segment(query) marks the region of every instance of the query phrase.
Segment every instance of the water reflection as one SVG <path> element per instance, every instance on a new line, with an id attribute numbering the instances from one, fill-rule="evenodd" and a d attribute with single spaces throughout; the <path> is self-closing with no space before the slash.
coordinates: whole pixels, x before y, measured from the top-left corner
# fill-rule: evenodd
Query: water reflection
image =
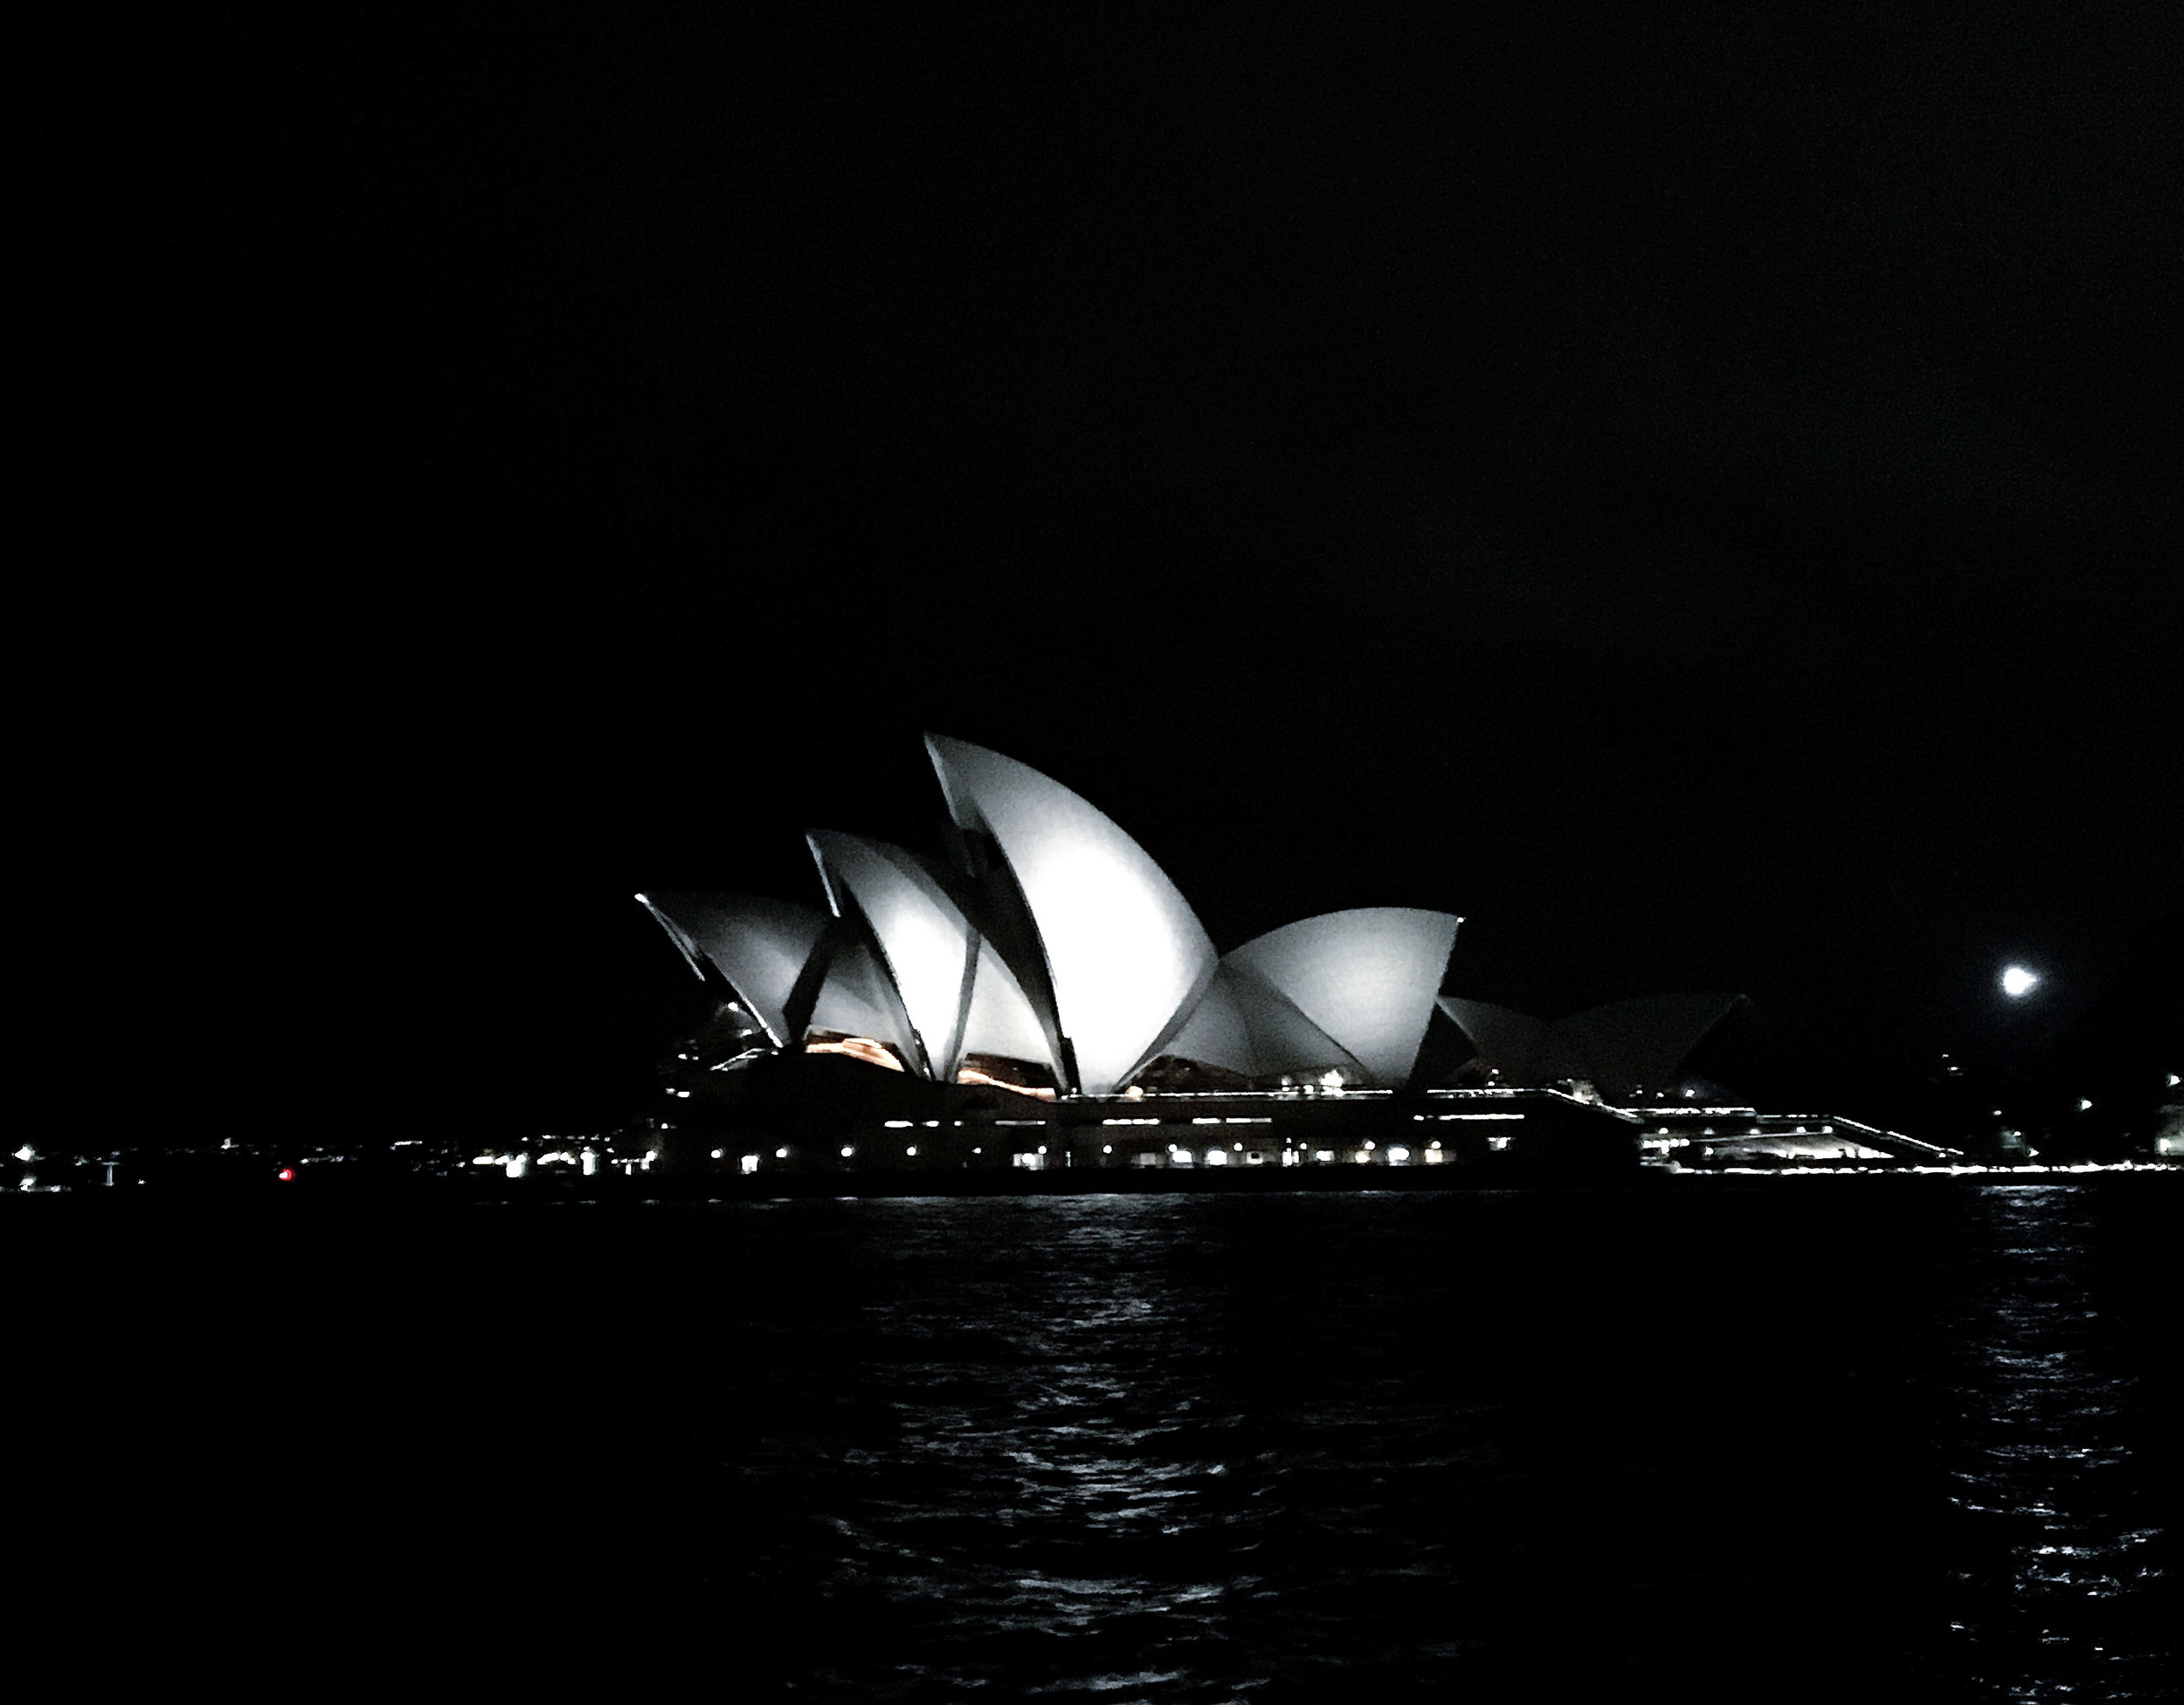
<path id="1" fill-rule="evenodd" d="M 2119 1278 L 2093 1188 L 1947 1185 L 1821 1204 L 1760 1189 L 1744 1195 L 1197 1197 L 819 1203 L 720 1211 L 722 1262 L 698 1432 L 715 1477 L 707 1575 L 744 1679 L 794 1683 L 799 1697 L 943 1700 L 1015 1693 L 1160 1700 L 1434 1695 L 1602 1696 L 1646 1678 L 1689 1697 L 1817 1696 L 1885 1672 L 1931 1698 L 2151 1697 L 2165 1647 L 2149 1607 L 2169 1541 L 2152 1504 L 2144 1309 L 2111 1311 Z"/>
<path id="2" fill-rule="evenodd" d="M 804 1494 L 771 1502 L 848 1511 L 835 1522 L 784 1519 L 771 1566 L 806 1574 L 822 1598 L 859 1599 L 840 1658 L 870 1647 L 874 1630 L 920 1653 L 919 1674 L 888 1675 L 850 1661 L 816 1680 L 936 1699 L 1006 1681 L 1125 1697 L 1229 1695 L 1310 1667 L 1311 1633 L 1341 1613 L 1313 1577 L 1336 1557 L 1342 1596 L 1353 1598 L 1430 1576 L 1441 1545 L 1400 1513 L 1452 1474 L 1476 1478 L 1491 1468 L 1482 1409 L 1416 1391 L 1351 1314 L 1372 1297 L 1330 1293 L 1324 1261 L 1288 1257 L 1314 1233 L 1309 1216 L 1225 1215 L 1184 1198 L 1139 1198 L 858 1205 L 856 1279 L 813 1325 L 836 1345 L 837 1359 L 799 1367 L 794 1391 L 753 1392 L 759 1408 L 812 1421 L 814 1375 L 833 1418 L 860 1417 L 868 1434 L 821 1461 L 803 1461 Z M 739 1473 L 778 1485 L 796 1452 L 778 1450 L 791 1431 L 743 1434 Z"/>
<path id="3" fill-rule="evenodd" d="M 2001 1698 L 2048 1700 L 2081 1690 L 2097 1697 L 2155 1696 L 2132 1690 L 2159 1686 L 2159 1650 L 2145 1640 L 2167 1539 L 2144 1472 L 2142 1375 L 2104 1315 L 2118 1302 L 2100 1267 L 2100 1198 L 2059 1185 L 1995 1185 L 1964 1198 L 1971 1236 L 1952 1299 L 1939 1315 L 1943 1346 L 1936 1377 L 1946 1400 L 1937 1437 L 1956 1516 L 1950 1626 L 1966 1648 L 1968 1672 Z"/>

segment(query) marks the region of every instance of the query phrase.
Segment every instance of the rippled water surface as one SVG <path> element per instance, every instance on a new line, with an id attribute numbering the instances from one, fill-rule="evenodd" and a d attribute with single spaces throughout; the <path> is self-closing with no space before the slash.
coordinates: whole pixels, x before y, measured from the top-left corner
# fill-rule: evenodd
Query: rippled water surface
<path id="1" fill-rule="evenodd" d="M 422 1619 L 460 1636 L 468 1665 L 538 1666 L 705 1695 L 891 1700 L 1047 1697 L 1135 1700 L 1607 1697 L 1642 1688 L 1712 1698 L 1838 1697 L 1855 1686 L 1921 1699 L 2153 1699 L 2175 1696 L 2174 1240 L 2176 1181 L 2145 1177 L 2036 1185 L 1829 1179 L 1623 1192 L 829 1201 L 653 1210 L 480 1209 L 416 1223 L 228 1227 L 205 1246 L 142 1330 L 148 1383 L 199 1398 L 192 1481 L 155 1500 L 168 1534 L 223 1520 L 268 1555 L 234 1577 L 269 1614 L 298 1614 L 400 1668 Z M 246 1425 L 288 1491 L 252 1487 Z M 231 1330 L 235 1309 L 255 1309 L 263 1339 Z"/>

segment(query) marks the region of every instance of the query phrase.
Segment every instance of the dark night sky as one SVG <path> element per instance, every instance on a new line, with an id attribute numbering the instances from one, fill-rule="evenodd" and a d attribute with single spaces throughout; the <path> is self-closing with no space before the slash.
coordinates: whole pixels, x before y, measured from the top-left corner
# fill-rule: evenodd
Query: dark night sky
<path id="1" fill-rule="evenodd" d="M 1950 8 L 1461 8 L 1423 20 L 1317 8 L 1206 19 L 1099 12 L 708 8 L 277 23 L 227 14 L 57 43 L 37 135 L 59 474 L 129 493 L 82 506 L 83 563 L 149 564 L 143 635 L 172 687 L 127 762 L 164 823 L 210 852 L 214 941 L 241 970 L 220 1021 L 238 1039 L 294 1021 L 343 1040 L 343 1107 L 408 1104 L 517 1129 L 607 1122 L 634 1107 L 695 987 L 628 898 L 647 885 L 818 895 L 799 837 L 817 825 L 930 843 L 939 805 L 916 737 L 933 728 L 1023 757 L 1102 806 L 1169 868 L 1223 948 L 1311 911 L 1393 902 L 1463 913 L 1453 988 L 1548 1012 L 1655 989 L 1738 988 L 1769 1046 L 1815 1069 L 1996 1048 L 2090 1002 L 2150 918 L 2180 906 L 2179 224 L 2178 41 L 2161 7 Z M 2044 1015 L 2003 1015 L 1990 991 L 2008 956 L 2052 973 Z"/>

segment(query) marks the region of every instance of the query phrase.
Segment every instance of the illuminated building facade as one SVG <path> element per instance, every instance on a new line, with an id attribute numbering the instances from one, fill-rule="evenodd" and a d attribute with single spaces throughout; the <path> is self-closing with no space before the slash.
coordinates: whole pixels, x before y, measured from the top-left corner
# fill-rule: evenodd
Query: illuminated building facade
<path id="1" fill-rule="evenodd" d="M 778 1053 L 840 1053 L 935 1086 L 994 1086 L 1067 1103 L 1162 1094 L 1359 1095 L 1428 1089 L 1463 1069 L 1504 1089 L 1583 1080 L 1619 1098 L 1660 1087 L 1734 998 L 1698 995 L 1627 1003 L 1551 1024 L 1441 992 L 1461 920 L 1445 912 L 1401 908 L 1356 908 L 1303 919 L 1220 955 L 1186 900 L 1142 846 L 1085 799 L 1020 762 L 960 741 L 930 735 L 926 742 L 953 827 L 948 857 L 939 859 L 848 832 L 815 830 L 808 837 L 826 909 L 746 896 L 675 893 L 638 896 L 722 1005 L 707 1048 L 716 1070 Z"/>

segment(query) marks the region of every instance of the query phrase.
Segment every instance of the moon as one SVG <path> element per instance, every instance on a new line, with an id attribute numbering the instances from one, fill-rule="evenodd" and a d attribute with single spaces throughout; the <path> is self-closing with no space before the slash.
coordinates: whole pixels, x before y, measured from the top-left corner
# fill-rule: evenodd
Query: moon
<path id="1" fill-rule="evenodd" d="M 2000 984 L 2004 994 L 2013 999 L 2022 999 L 2038 985 L 2042 979 L 2038 974 L 2021 965 L 2012 963 L 2001 973 Z"/>

